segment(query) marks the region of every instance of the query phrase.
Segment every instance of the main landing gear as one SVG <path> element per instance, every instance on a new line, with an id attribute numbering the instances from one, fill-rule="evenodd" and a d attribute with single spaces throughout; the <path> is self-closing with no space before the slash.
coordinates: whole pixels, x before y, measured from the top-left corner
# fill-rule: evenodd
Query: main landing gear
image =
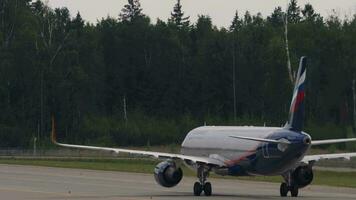
<path id="1" fill-rule="evenodd" d="M 199 180 L 199 182 L 195 182 L 193 190 L 194 190 L 194 195 L 196 196 L 200 196 L 203 191 L 206 196 L 211 196 L 212 192 L 212 187 L 210 182 L 206 182 L 209 174 L 210 169 L 208 169 L 203 166 L 199 166 L 197 172 L 197 176 Z"/>
<path id="2" fill-rule="evenodd" d="M 292 197 L 296 197 L 298 196 L 299 188 L 297 184 L 295 182 L 292 177 L 292 172 L 288 172 L 287 174 L 282 177 L 285 179 L 285 182 L 281 183 L 280 190 L 280 196 L 282 197 L 286 197 L 288 193 L 289 192 L 290 192 Z"/>
<path id="3" fill-rule="evenodd" d="M 288 184 L 286 183 L 281 183 L 280 189 L 280 193 L 281 197 L 286 197 L 289 191 L 291 192 L 291 196 L 293 197 L 297 197 L 298 195 L 299 190 L 298 186 L 294 185 L 288 186 Z"/>

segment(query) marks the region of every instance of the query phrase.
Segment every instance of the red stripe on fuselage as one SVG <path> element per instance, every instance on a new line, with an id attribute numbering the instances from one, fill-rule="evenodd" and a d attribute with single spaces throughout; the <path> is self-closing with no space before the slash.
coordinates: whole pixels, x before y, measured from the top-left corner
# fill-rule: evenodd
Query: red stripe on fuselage
<path id="1" fill-rule="evenodd" d="M 226 165 L 230 167 L 234 166 L 235 165 L 236 165 L 243 160 L 245 160 L 247 157 L 256 153 L 256 150 L 257 146 L 255 149 L 247 151 L 245 154 L 240 157 L 239 158 L 226 161 L 225 162 Z"/>

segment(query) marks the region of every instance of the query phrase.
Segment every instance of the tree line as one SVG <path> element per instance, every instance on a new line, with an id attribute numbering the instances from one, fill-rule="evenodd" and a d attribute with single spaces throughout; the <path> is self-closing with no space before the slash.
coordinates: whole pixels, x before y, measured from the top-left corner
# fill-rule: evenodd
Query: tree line
<path id="1" fill-rule="evenodd" d="M 42 147 L 48 146 L 51 114 L 56 117 L 58 137 L 62 141 L 89 144 L 112 145 L 153 145 L 180 142 L 191 128 L 202 125 L 244 125 L 248 124 L 281 126 L 287 119 L 293 84 L 291 80 L 298 66 L 299 58 L 304 55 L 309 56 L 306 111 L 307 129 L 315 132 L 316 137 L 343 137 L 347 127 L 352 127 L 353 122 L 354 96 L 353 91 L 356 63 L 356 15 L 342 20 L 336 13 L 324 18 L 315 12 L 311 3 L 301 7 L 293 0 L 285 13 L 279 6 L 268 17 L 248 12 L 232 16 L 231 26 L 227 28 L 216 28 L 209 16 L 199 15 L 197 22 L 193 24 L 184 13 L 182 4 L 179 0 L 172 10 L 170 19 L 153 21 L 146 15 L 138 0 L 129 0 L 123 8 L 118 8 L 118 16 L 103 18 L 94 24 L 84 21 L 79 13 L 72 17 L 67 8 L 51 8 L 41 1 L 19 0 L 0 0 L 0 147 L 30 147 L 35 137 Z M 285 48 L 285 18 L 288 23 L 288 40 L 290 53 L 291 69 L 287 68 L 287 56 Z"/>

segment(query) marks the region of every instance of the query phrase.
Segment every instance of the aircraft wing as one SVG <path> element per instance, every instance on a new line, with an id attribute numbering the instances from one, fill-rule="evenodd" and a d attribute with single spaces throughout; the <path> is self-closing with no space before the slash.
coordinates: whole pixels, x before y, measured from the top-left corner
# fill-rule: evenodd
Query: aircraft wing
<path id="1" fill-rule="evenodd" d="M 51 138 L 53 143 L 59 146 L 71 148 L 83 149 L 92 150 L 107 151 L 117 153 L 117 154 L 122 153 L 134 154 L 139 155 L 148 156 L 160 159 L 179 159 L 185 161 L 192 162 L 200 164 L 200 163 L 209 165 L 213 165 L 221 167 L 226 166 L 223 161 L 213 158 L 207 157 L 191 156 L 179 154 L 166 153 L 158 152 L 146 151 L 116 148 L 101 147 L 89 146 L 80 145 L 68 144 L 60 143 L 56 141 L 56 136 L 55 129 L 54 120 L 52 120 L 52 127 Z"/>
<path id="2" fill-rule="evenodd" d="M 304 163 L 316 162 L 320 160 L 333 159 L 343 158 L 344 159 L 350 160 L 351 157 L 356 157 L 356 153 L 338 153 L 334 154 L 328 154 L 312 155 L 308 155 L 303 158 L 302 161 Z"/>
<path id="3" fill-rule="evenodd" d="M 356 141 L 356 138 L 346 138 L 344 139 L 334 139 L 324 140 L 320 140 L 312 141 L 312 144 L 313 146 L 317 145 L 330 144 L 338 143 L 351 142 Z"/>
<path id="4" fill-rule="evenodd" d="M 312 155 L 308 155 L 303 158 L 302 162 L 305 163 L 316 162 L 320 160 L 333 159 L 343 158 L 344 159 L 350 160 L 351 157 L 356 157 L 356 153 L 338 153 L 334 154 L 328 154 Z M 356 141 L 356 138 L 346 138 L 344 139 L 338 139 L 320 140 L 312 141 L 312 143 L 310 143 L 314 146 L 316 145 L 331 144 L 338 143 L 351 142 Z"/>

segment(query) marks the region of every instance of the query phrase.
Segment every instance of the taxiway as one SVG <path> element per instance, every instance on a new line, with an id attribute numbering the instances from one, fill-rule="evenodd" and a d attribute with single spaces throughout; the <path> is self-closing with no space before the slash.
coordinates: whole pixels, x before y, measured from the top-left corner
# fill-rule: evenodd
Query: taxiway
<path id="1" fill-rule="evenodd" d="M 198 199 L 192 195 L 192 187 L 196 179 L 193 177 L 184 177 L 181 183 L 176 187 L 168 189 L 161 187 L 154 182 L 153 174 L 146 174 L 115 172 L 75 169 L 69 169 L 29 166 L 7 165 L 0 165 L 0 193 L 1 199 L 21 200 L 26 199 L 34 199 L 38 200 L 45 199 L 55 200 L 64 199 L 82 200 L 86 199 L 107 200 L 152 200 L 150 199 L 165 200 Z M 237 199 L 241 200 L 266 199 L 284 199 L 279 196 L 279 184 L 273 183 L 245 181 L 228 179 L 209 179 L 213 186 L 213 197 L 207 197 L 203 196 L 199 198 L 219 200 L 220 199 Z M 300 191 L 301 199 L 305 200 L 310 199 L 314 200 L 343 199 L 356 199 L 356 189 L 319 186 L 310 186 Z"/>

